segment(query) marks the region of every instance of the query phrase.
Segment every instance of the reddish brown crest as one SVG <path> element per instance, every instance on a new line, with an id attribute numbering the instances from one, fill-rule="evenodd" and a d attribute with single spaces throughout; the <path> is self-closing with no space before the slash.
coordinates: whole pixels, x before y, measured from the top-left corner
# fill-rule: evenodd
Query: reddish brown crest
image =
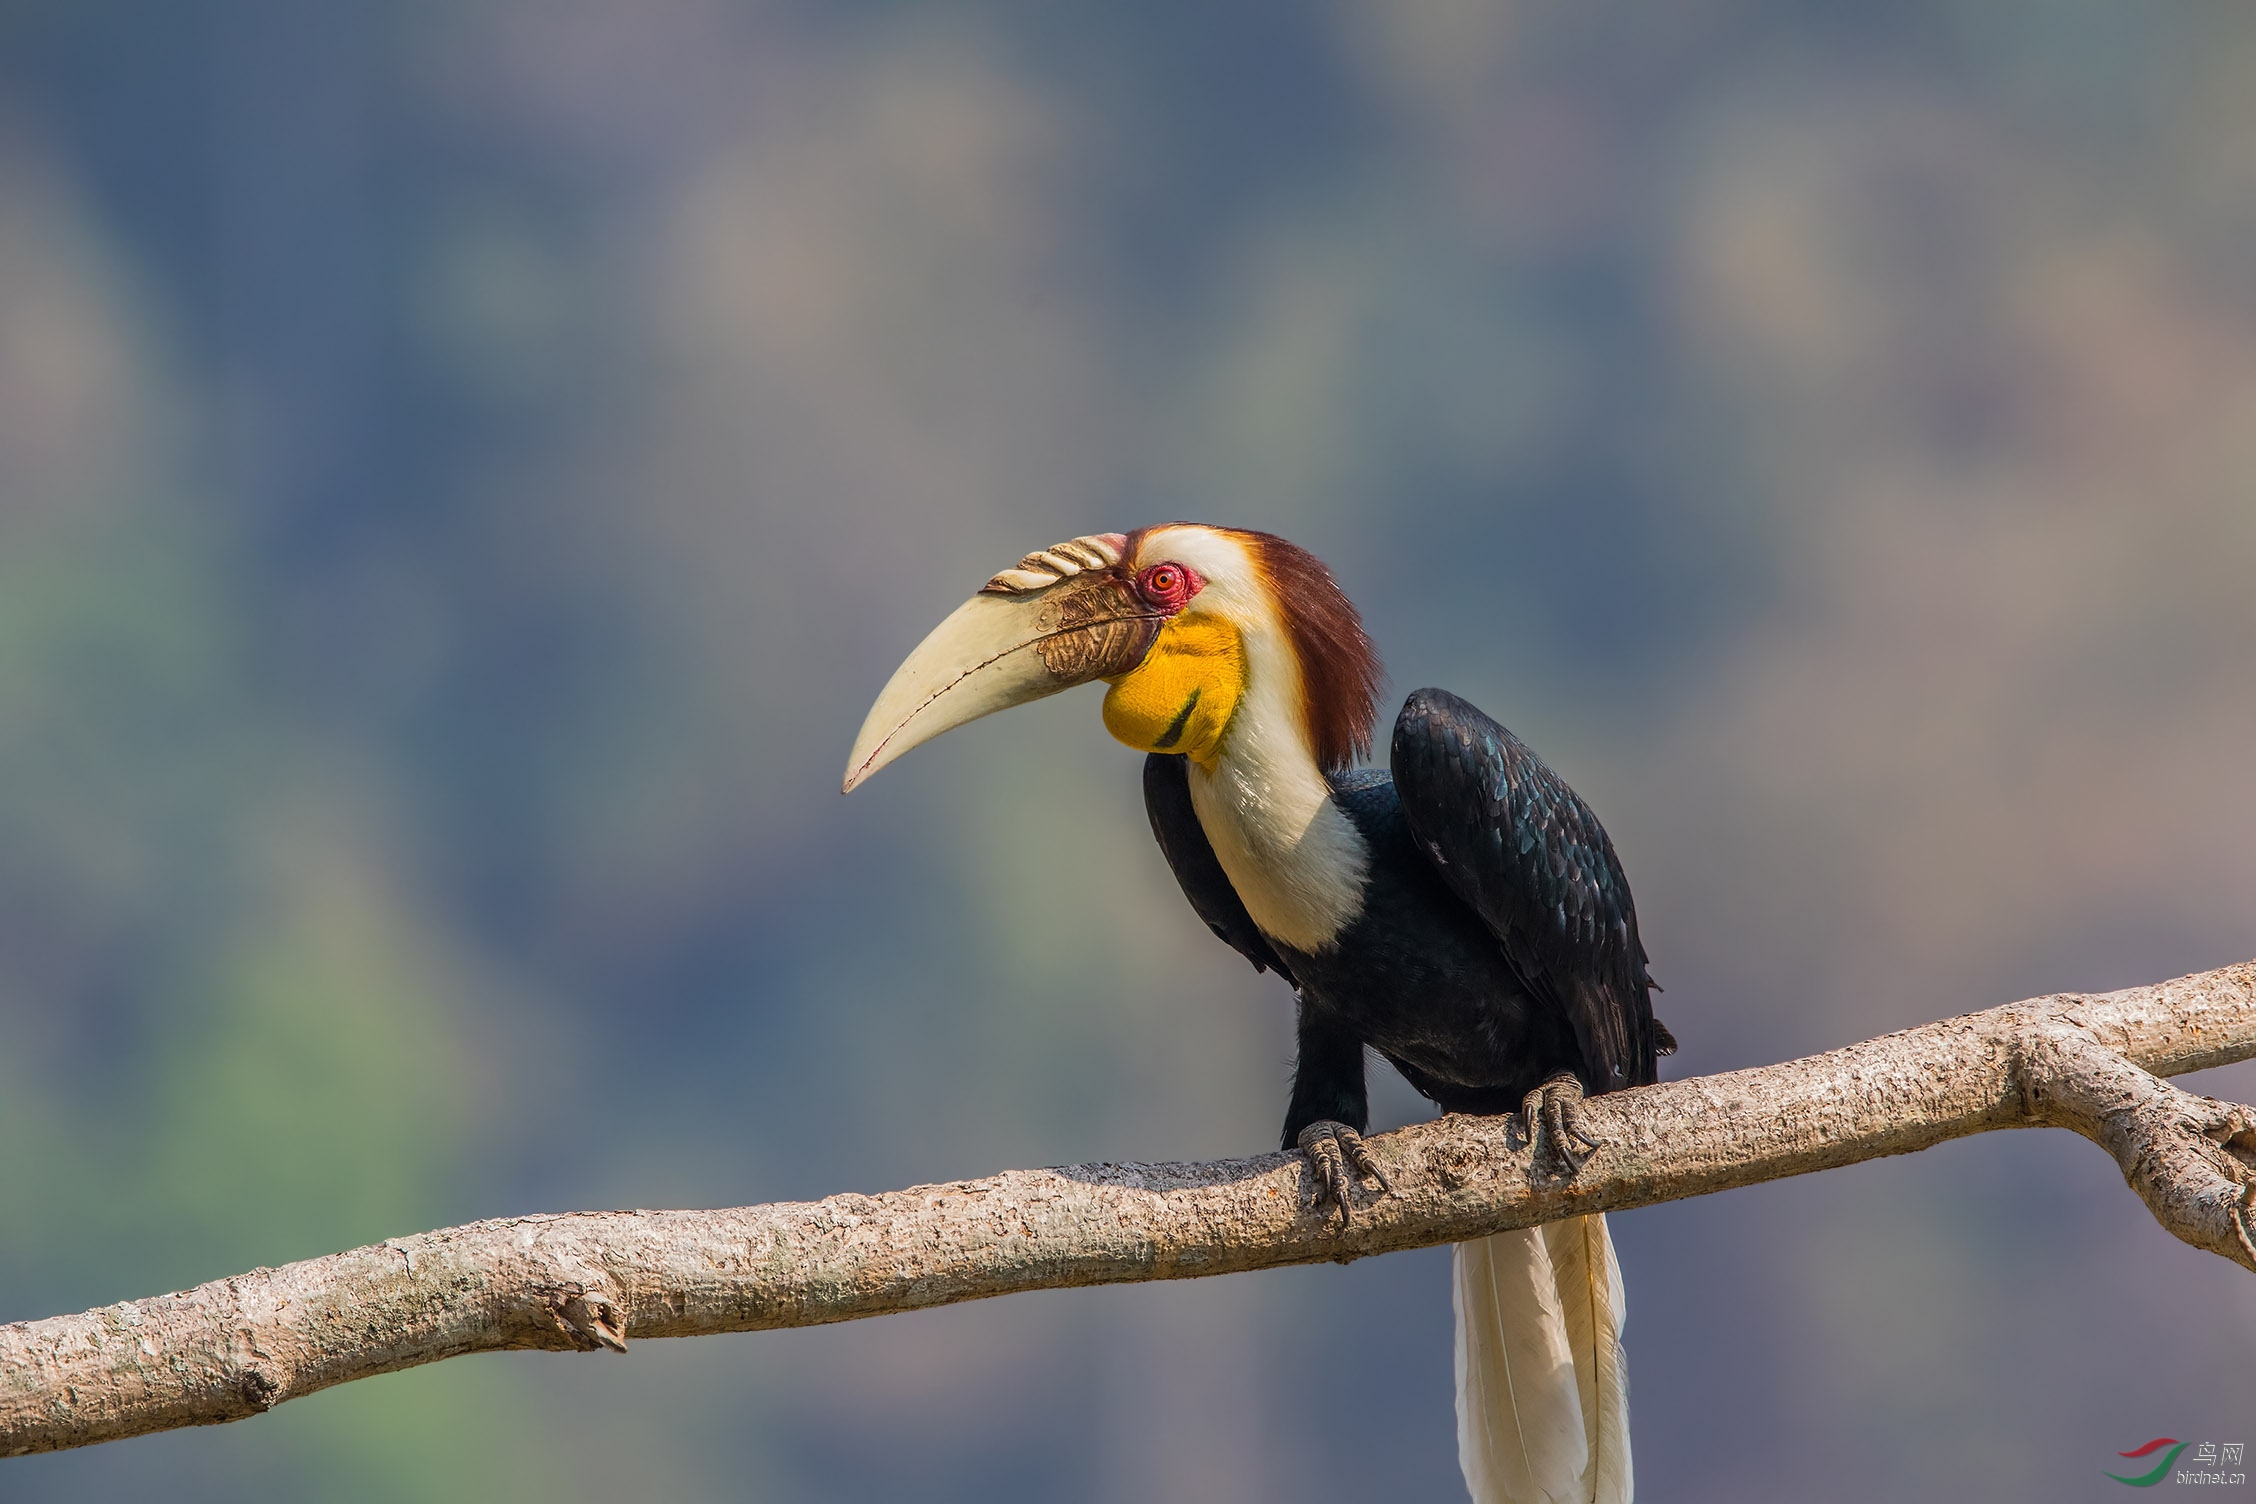
<path id="1" fill-rule="evenodd" d="M 1327 567 L 1310 552 L 1271 534 L 1242 529 L 1271 588 L 1301 667 L 1303 711 L 1316 760 L 1327 772 L 1350 768 L 1368 755 L 1375 720 L 1382 667 L 1357 610 Z"/>

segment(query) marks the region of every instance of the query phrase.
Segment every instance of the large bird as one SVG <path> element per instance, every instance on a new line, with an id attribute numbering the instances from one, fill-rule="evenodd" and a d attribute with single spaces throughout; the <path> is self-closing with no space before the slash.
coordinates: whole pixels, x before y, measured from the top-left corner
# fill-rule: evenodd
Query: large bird
<path id="1" fill-rule="evenodd" d="M 998 574 L 915 648 L 876 700 L 849 757 L 847 791 L 908 750 L 970 720 L 1083 683 L 1105 680 L 1104 723 L 1117 740 L 1146 753 L 1143 788 L 1154 834 L 1192 907 L 1220 939 L 1295 990 L 1298 1054 L 1282 1140 L 1310 1158 L 1319 1206 L 1346 1217 L 1366 1178 L 1389 1190 L 1360 1136 L 1367 1124 L 1365 1048 L 1375 1051 L 1445 1112 L 1525 1114 L 1529 1135 L 1552 1172 L 1572 1175 L 1593 1144 L 1575 1114 L 1582 1096 L 1650 1083 L 1673 1042 L 1651 1014 L 1647 968 L 1629 888 L 1609 838 L 1588 806 L 1520 740 L 1467 702 L 1437 688 L 1411 693 L 1394 724 L 1389 771 L 1358 769 L 1373 734 L 1380 666 L 1357 613 L 1326 568 L 1305 550 L 1261 532 L 1180 523 L 1060 543 Z M 1453 1253 L 1460 1466 L 1478 1504 L 1630 1500 L 1632 1489 L 1619 1272 L 1603 1215 L 1587 1215 L 1457 1245 Z"/>

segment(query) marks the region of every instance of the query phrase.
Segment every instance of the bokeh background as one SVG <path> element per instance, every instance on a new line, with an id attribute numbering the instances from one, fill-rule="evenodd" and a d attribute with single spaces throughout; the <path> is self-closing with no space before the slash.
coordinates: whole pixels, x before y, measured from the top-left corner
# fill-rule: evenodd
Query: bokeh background
<path id="1" fill-rule="evenodd" d="M 814 1197 L 1077 1159 L 1225 1156 L 1271 1143 L 1289 1070 L 1288 1001 L 1192 919 L 1143 828 L 1134 756 L 1105 739 L 1088 690 L 956 733 L 841 801 L 836 780 L 861 713 L 903 651 L 993 569 L 1069 535 L 1183 516 L 1280 530 L 1331 560 L 1388 654 L 1393 690 L 1450 685 L 1531 739 L 1602 811 L 1633 875 L 1683 1074 L 1775 1060 L 2022 995 L 2152 981 L 2256 955 L 2256 15 L 2240 4 L 1371 1 L 1064 6 L 705 0 L 6 0 L 0 47 L 0 1319 L 68 1311 L 487 1214 Z M 1456 1498 L 1445 1251 L 1337 1268 L 1024 1298 L 815 1331 L 638 1345 L 628 1357 L 488 1356 L 346 1386 L 245 1424 L 0 1465 L 9 1499 L 1351 1500 Z M 2112 1454 L 2156 1436 L 2256 1443 L 2256 1282 L 2158 1232 L 2101 1155 L 2062 1134 L 2018 1134 L 1623 1217 L 1639 1473 L 1649 1499 L 2108 1498 Z M 1067 891 L 1038 857 L 1061 839 L 1119 851 Z M 1383 1120 L 1425 1115 L 1381 1066 Z M 2252 1067 L 2204 1083 L 2256 1097 Z"/>

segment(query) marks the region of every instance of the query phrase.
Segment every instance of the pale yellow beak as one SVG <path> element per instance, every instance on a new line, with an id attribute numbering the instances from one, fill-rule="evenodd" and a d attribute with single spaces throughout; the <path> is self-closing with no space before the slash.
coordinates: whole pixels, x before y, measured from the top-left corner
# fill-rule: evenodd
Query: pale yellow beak
<path id="1" fill-rule="evenodd" d="M 901 754 L 969 721 L 1088 682 L 1127 673 L 1143 661 L 1163 619 L 1138 597 L 1132 583 L 1110 569 L 1092 570 L 1032 590 L 1004 588 L 1017 572 L 1003 574 L 936 627 L 895 672 L 869 712 L 850 754 L 841 791 L 848 792 Z"/>

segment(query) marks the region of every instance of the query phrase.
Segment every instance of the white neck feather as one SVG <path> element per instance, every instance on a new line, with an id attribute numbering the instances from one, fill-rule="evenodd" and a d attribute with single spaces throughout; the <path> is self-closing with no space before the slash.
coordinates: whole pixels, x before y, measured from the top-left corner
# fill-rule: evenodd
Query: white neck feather
<path id="1" fill-rule="evenodd" d="M 1301 709 L 1298 667 L 1280 629 L 1268 622 L 1264 631 L 1241 630 L 1246 642 L 1248 683 L 1211 772 L 1195 763 L 1188 769 L 1193 808 L 1223 868 L 1257 926 L 1270 937 L 1302 951 L 1322 951 L 1360 913 L 1369 866 L 1368 845 L 1339 807 L 1310 747 Z"/>
<path id="2" fill-rule="evenodd" d="M 1220 863 L 1257 926 L 1269 937 L 1302 951 L 1317 952 L 1329 946 L 1361 910 L 1369 863 L 1366 842 L 1334 803 L 1314 761 L 1225 753 L 1211 774 L 1194 764 L 1188 772 L 1193 807 Z"/>

